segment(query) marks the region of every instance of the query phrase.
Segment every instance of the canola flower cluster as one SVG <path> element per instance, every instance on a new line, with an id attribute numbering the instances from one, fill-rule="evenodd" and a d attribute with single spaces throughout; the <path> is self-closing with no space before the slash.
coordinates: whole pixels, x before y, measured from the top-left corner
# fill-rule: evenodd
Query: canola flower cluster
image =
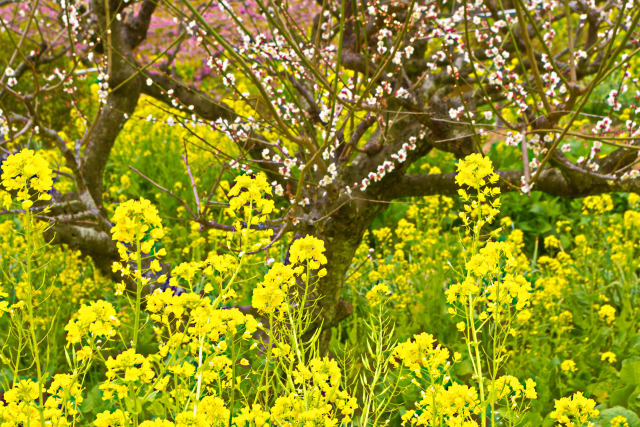
<path id="1" fill-rule="evenodd" d="M 564 397 L 555 401 L 554 408 L 550 415 L 558 424 L 563 426 L 590 425 L 590 420 L 598 416 L 599 412 L 595 407 L 596 402 L 591 399 L 586 398 L 581 392 L 577 392 L 569 397 Z"/>
<path id="2" fill-rule="evenodd" d="M 291 290 L 300 280 L 308 289 L 309 273 L 314 273 L 317 278 L 326 277 L 327 271 L 324 266 L 327 262 L 323 241 L 312 236 L 308 235 L 294 241 L 290 247 L 289 264 L 275 263 L 265 275 L 263 281 L 253 289 L 252 306 L 262 314 L 269 316 L 276 314 L 281 318 L 289 307 L 289 299 L 291 295 Z"/>
<path id="3" fill-rule="evenodd" d="M 98 300 L 82 306 L 73 316 L 65 328 L 68 344 L 76 344 L 80 343 L 84 340 L 95 345 L 97 340 L 101 340 L 105 342 L 114 337 L 120 322 L 116 314 L 116 311 L 112 304 L 103 300 Z"/>
<path id="4" fill-rule="evenodd" d="M 268 315 L 274 315 L 277 311 L 283 315 L 286 310 L 287 299 L 290 294 L 290 290 L 296 283 L 296 276 L 292 265 L 285 265 L 281 263 L 275 263 L 269 271 L 265 275 L 263 281 L 254 288 L 252 298 L 252 305 L 263 314 Z"/>
<path id="5" fill-rule="evenodd" d="M 152 205 L 150 201 L 145 199 L 138 200 L 129 200 L 118 205 L 112 218 L 114 225 L 111 231 L 114 240 L 124 245 L 129 245 L 134 246 L 140 244 L 141 251 L 145 253 L 150 253 L 153 247 L 164 235 L 164 230 L 156 207 Z M 123 245 L 118 247 L 123 249 L 120 254 L 128 252 Z"/>
<path id="6" fill-rule="evenodd" d="M 248 347 L 247 351 L 255 357 L 256 343 L 249 344 L 253 336 L 262 326 L 253 316 L 242 314 L 239 310 L 217 307 L 230 292 L 223 280 L 216 284 L 221 288 L 213 300 L 193 292 L 187 292 L 177 295 L 169 289 L 164 291 L 157 289 L 147 297 L 146 309 L 156 324 L 155 333 L 160 340 L 159 353 L 146 358 L 129 350 L 130 354 L 120 362 L 121 355 L 107 361 L 108 367 L 118 367 L 120 371 L 109 368 L 107 381 L 100 387 L 105 391 L 103 398 L 125 399 L 132 388 L 138 396 L 161 391 L 169 394 L 178 401 L 189 402 L 189 391 L 194 385 L 189 381 L 196 380 L 195 387 L 209 400 L 215 397 L 219 402 L 217 415 L 208 413 L 200 403 L 194 403 L 193 411 L 195 420 L 184 412 L 176 416 L 175 423 L 180 425 L 188 419 L 194 422 L 203 417 L 210 423 L 218 417 L 221 423 L 227 421 L 229 412 L 222 399 L 216 396 L 220 389 L 233 389 L 238 379 L 234 374 L 236 364 L 248 366 L 248 359 L 234 360 L 229 357 L 229 342 L 233 343 L 238 332 Z M 339 367 L 337 380 L 335 361 L 310 359 L 308 369 L 303 362 L 299 362 L 294 374 L 296 388 L 291 393 L 276 400 L 268 412 L 255 405 L 243 408 L 238 416 L 239 420 L 273 420 L 290 421 L 302 419 L 312 420 L 348 418 L 355 408 L 355 402 L 341 387 Z M 273 313 L 276 308 L 280 314 L 289 309 L 284 302 L 289 300 L 289 287 L 295 285 L 297 280 L 306 281 L 310 272 L 316 277 L 323 277 L 327 271 L 323 266 L 327 261 L 323 242 L 312 236 L 307 236 L 297 240 L 292 244 L 289 257 L 292 264 L 275 263 L 265 276 L 263 283 L 254 290 L 254 307 L 263 314 Z M 204 262 L 182 263 L 172 270 L 171 284 L 187 284 L 186 289 L 194 290 L 198 275 L 227 277 L 239 265 L 235 259 L 227 255 L 210 254 Z M 275 357 L 286 357 L 293 362 L 290 345 L 280 343 L 271 353 Z M 150 366 L 160 369 L 158 357 L 165 358 L 176 357 L 175 363 L 164 362 L 164 368 L 174 375 L 159 376 Z M 248 204 L 258 201 L 259 193 L 252 199 L 243 201 Z M 127 418 L 132 414 L 119 413 L 115 416 Z M 317 375 L 326 367 L 327 377 Z M 181 380 L 170 380 L 177 375 Z M 169 425 L 167 420 L 162 420 L 163 425 Z M 251 194 L 248 190 L 239 194 Z M 134 365 L 138 371 L 132 371 Z"/>
<path id="7" fill-rule="evenodd" d="M 164 236 L 165 232 L 157 208 L 147 199 L 142 198 L 138 200 L 129 200 L 118 205 L 112 219 L 114 224 L 111 230 L 121 261 L 113 263 L 112 268 L 114 273 L 120 273 L 124 279 L 131 278 L 137 281 L 139 290 L 151 283 L 151 278 L 145 273 L 149 272 L 156 273 L 162 269 L 159 259 L 166 255 L 166 249 L 157 247 L 159 242 Z M 121 295 L 126 287 L 124 280 L 117 285 L 116 295 Z M 162 283 L 166 281 L 166 277 L 162 275 L 156 278 L 157 282 Z M 137 304 L 140 298 L 139 294 Z"/>
<path id="8" fill-rule="evenodd" d="M 438 425 L 473 426 L 478 425 L 475 421 L 481 409 L 477 390 L 473 387 L 450 381 L 452 364 L 449 350 L 440 346 L 431 334 L 421 333 L 411 339 L 396 346 L 392 353 L 392 366 L 407 368 L 412 375 L 412 383 L 420 387 L 420 399 L 415 403 L 416 409 L 409 410 L 402 417 L 403 425 L 423 425 L 427 426 Z M 453 358 L 454 362 L 460 359 L 460 354 L 454 354 Z"/>
<path id="9" fill-rule="evenodd" d="M 255 251 L 269 244 L 274 231 L 268 224 L 270 214 L 276 211 L 275 203 L 272 196 L 272 185 L 268 183 L 266 175 L 262 172 L 253 174 L 239 175 L 235 177 L 233 184 L 227 191 L 228 205 L 224 212 L 232 221 L 233 231 L 226 233 L 227 244 L 231 249 L 232 241 L 240 252 Z"/>
<path id="10" fill-rule="evenodd" d="M 60 427 L 72 425 L 66 419 L 77 416 L 79 412 L 79 407 L 83 401 L 81 379 L 69 374 L 58 374 L 53 376 L 51 383 L 47 390 L 48 396 L 43 408 L 36 407 L 33 403 L 39 396 L 38 383 L 30 379 L 16 381 L 11 389 L 7 390 L 4 394 L 4 401 L 0 408 L 0 422 L 4 425 L 41 425 L 43 420 L 45 425 Z"/>
<path id="11" fill-rule="evenodd" d="M 251 218 L 251 220 L 245 224 L 240 224 L 235 228 L 240 229 L 251 225 L 255 225 L 267 218 L 269 214 L 273 212 L 275 205 L 273 199 L 264 197 L 272 195 L 272 187 L 267 181 L 266 175 L 261 172 L 253 178 L 249 175 L 241 175 L 236 178 L 233 187 L 228 191 L 229 201 L 229 213 L 242 219 L 247 219 Z"/>
<path id="12" fill-rule="evenodd" d="M 319 420 L 326 420 L 325 425 L 337 425 L 341 423 L 349 423 L 357 405 L 356 399 L 351 396 L 341 388 L 342 382 L 342 372 L 336 361 L 323 356 L 323 358 L 312 358 L 307 365 L 299 364 L 293 373 L 293 380 L 299 390 L 285 396 L 277 397 L 271 410 L 271 420 L 278 425 L 295 425 L 299 423 L 315 425 Z"/>
<path id="13" fill-rule="evenodd" d="M 448 369 L 450 354 L 449 350 L 440 347 L 437 343 L 433 335 L 426 333 L 416 335 L 411 339 L 397 345 L 392 354 L 392 362 L 396 367 L 400 364 L 408 369 L 418 378 L 422 378 L 423 372 L 429 378 L 438 378 Z M 458 354 L 455 358 L 459 358 Z"/>
<path id="14" fill-rule="evenodd" d="M 500 188 L 492 186 L 498 182 L 499 177 L 494 171 L 493 166 L 490 159 L 478 153 L 473 153 L 458 162 L 455 180 L 459 187 L 458 193 L 464 203 L 464 211 L 459 214 L 465 226 L 469 229 L 473 224 L 473 233 L 477 235 L 486 224 L 491 224 L 499 212 L 500 202 L 499 198 L 497 197 L 500 193 Z M 467 189 L 474 190 L 469 193 Z"/>
<path id="15" fill-rule="evenodd" d="M 50 191 L 53 185 L 53 173 L 47 162 L 40 153 L 29 149 L 25 149 L 15 154 L 9 156 L 2 164 L 1 183 L 6 191 L 16 191 L 16 200 L 21 203 L 22 209 L 29 209 L 33 204 L 35 200 L 47 201 L 51 199 Z M 3 199 L 5 208 L 8 208 L 6 195 Z"/>

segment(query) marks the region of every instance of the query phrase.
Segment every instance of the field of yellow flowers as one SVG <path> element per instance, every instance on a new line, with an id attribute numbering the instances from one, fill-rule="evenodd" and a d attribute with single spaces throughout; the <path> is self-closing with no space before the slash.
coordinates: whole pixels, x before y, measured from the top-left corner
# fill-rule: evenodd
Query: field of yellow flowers
<path id="1" fill-rule="evenodd" d="M 7 211 L 22 212 L 0 218 L 0 338 L 0 426 L 242 426 L 285 425 L 572 426 L 640 426 L 640 359 L 638 257 L 640 230 L 640 196 L 632 194 L 594 196 L 572 203 L 579 208 L 561 210 L 544 233 L 522 232 L 519 199 L 501 197 L 491 160 L 475 153 L 457 162 L 459 197 L 432 196 L 412 201 L 384 217 L 366 235 L 346 279 L 345 298 L 353 304 L 353 314 L 334 329 L 328 355 L 318 351 L 319 333 L 312 329 L 313 283 L 327 273 L 324 242 L 311 236 L 273 246 L 268 253 L 251 253 L 270 236 L 246 226 L 266 220 L 275 207 L 265 175 L 241 175 L 223 186 L 229 203 L 224 214 L 241 232 L 198 232 L 198 226 L 160 217 L 158 205 L 164 212 L 181 209 L 171 198 L 139 183 L 118 157 L 135 164 L 145 150 L 171 151 L 174 147 L 148 143 L 157 136 L 138 126 L 126 134 L 140 143 L 117 145 L 109 191 L 112 232 L 121 260 L 112 266 L 124 279 L 116 284 L 99 274 L 90 261 L 70 249 L 48 244 L 46 210 L 35 212 L 28 208 L 50 197 L 50 189 L 69 185 L 62 178 L 54 182 L 52 170 L 62 162 L 50 151 L 24 149 L 2 163 L 0 202 Z M 235 250 L 222 253 L 214 250 L 221 241 Z M 175 192 L 189 185 L 175 180 Z M 206 156 L 193 163 L 205 168 Z"/>

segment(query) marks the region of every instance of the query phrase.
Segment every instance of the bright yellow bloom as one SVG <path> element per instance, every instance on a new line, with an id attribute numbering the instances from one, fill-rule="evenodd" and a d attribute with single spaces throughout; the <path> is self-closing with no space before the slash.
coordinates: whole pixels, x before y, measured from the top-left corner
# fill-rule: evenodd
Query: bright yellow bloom
<path id="1" fill-rule="evenodd" d="M 138 427 L 172 427 L 176 425 L 172 422 L 164 419 L 156 419 L 154 420 L 150 420 L 144 421 L 138 425 L 140 426 Z"/>
<path id="2" fill-rule="evenodd" d="M 549 235 L 544 238 L 544 246 L 547 248 L 557 248 L 560 246 L 560 242 L 557 237 L 553 235 Z"/>
<path id="3" fill-rule="evenodd" d="M 91 341 L 100 338 L 107 340 L 116 335 L 116 330 L 120 323 L 117 317 L 115 308 L 108 302 L 103 300 L 98 300 L 82 306 L 74 315 L 65 328 L 67 332 L 67 343 L 72 344 L 80 343 L 83 337 L 88 337 Z"/>
<path id="4" fill-rule="evenodd" d="M 535 381 L 530 378 L 525 381 L 525 398 L 530 399 L 537 399 L 537 393 L 536 388 L 535 390 L 536 385 Z"/>
<path id="5" fill-rule="evenodd" d="M 68 414 L 77 414 L 79 405 L 83 402 L 82 391 L 81 380 L 70 374 L 58 374 L 53 377 L 51 384 L 48 389 L 49 396 L 45 404 L 47 406 L 56 402 L 56 405 L 63 405 Z"/>
<path id="6" fill-rule="evenodd" d="M 639 212 L 632 210 L 627 210 L 624 214 L 623 220 L 625 228 L 629 229 L 632 228 L 636 228 L 640 227 L 640 212 Z"/>
<path id="7" fill-rule="evenodd" d="M 370 306 L 374 307 L 378 305 L 387 299 L 391 295 L 391 291 L 387 285 L 383 283 L 377 283 L 372 289 L 367 292 L 365 296 Z"/>
<path id="8" fill-rule="evenodd" d="M 325 250 L 325 246 L 323 241 L 313 236 L 307 235 L 305 237 L 295 240 L 292 244 L 290 249 L 289 258 L 291 264 L 295 264 L 302 265 L 308 262 L 309 267 L 314 270 L 327 263 L 327 259 L 324 254 Z"/>
<path id="9" fill-rule="evenodd" d="M 98 414 L 96 419 L 93 424 L 97 427 L 124 427 L 128 425 L 129 415 L 128 413 L 118 409 L 112 413 L 108 410 Z"/>
<path id="10" fill-rule="evenodd" d="M 613 417 L 610 421 L 609 427 L 629 427 L 628 419 L 622 415 L 618 415 L 618 416 Z"/>
<path id="11" fill-rule="evenodd" d="M 601 321 L 605 322 L 608 325 L 610 325 L 615 321 L 616 309 L 612 306 L 608 304 L 603 304 L 598 311 L 598 315 Z"/>
<path id="12" fill-rule="evenodd" d="M 613 200 L 610 195 L 606 194 L 598 195 L 586 197 L 583 201 L 582 210 L 582 214 L 603 214 L 612 210 L 613 208 Z"/>
<path id="13" fill-rule="evenodd" d="M 557 421 L 558 425 L 572 426 L 579 425 L 585 425 L 593 418 L 599 416 L 599 411 L 595 409 L 596 403 L 594 400 L 584 397 L 583 392 L 577 392 L 569 397 L 564 397 L 555 401 L 554 406 L 554 411 L 551 412 L 550 417 Z"/>
<path id="14" fill-rule="evenodd" d="M 140 354 L 135 353 L 135 349 L 131 348 L 117 355 L 115 358 L 111 355 L 105 362 L 107 370 L 106 374 L 107 380 L 98 387 L 103 391 L 103 399 L 106 400 L 113 398 L 114 392 L 118 399 L 122 399 L 126 397 L 130 386 L 136 386 L 140 384 L 150 384 L 155 375 L 149 359 Z"/>
<path id="15" fill-rule="evenodd" d="M 392 364 L 398 366 L 396 359 L 399 359 L 401 364 L 413 372 L 416 377 L 421 378 L 423 367 L 431 378 L 437 378 L 443 369 L 449 365 L 449 360 L 450 354 L 449 350 L 440 346 L 432 335 L 424 332 L 415 336 L 411 339 L 405 342 L 398 344 L 393 351 L 391 360 Z"/>
<path id="16" fill-rule="evenodd" d="M 274 425 L 297 425 L 297 423 L 305 422 L 301 425 L 315 425 L 336 426 L 342 423 L 349 423 L 356 408 L 356 400 L 345 391 L 340 389 L 341 381 L 341 371 L 335 360 L 325 357 L 312 359 L 308 365 L 299 364 L 293 374 L 294 382 L 298 387 L 298 392 L 291 393 L 277 398 L 271 409 L 271 419 Z M 303 399 L 303 389 L 305 395 L 308 399 Z"/>
<path id="17" fill-rule="evenodd" d="M 248 221 L 251 219 L 251 225 L 257 224 L 265 219 L 276 208 L 273 199 L 265 196 L 271 196 L 272 192 L 272 187 L 268 182 L 265 174 L 261 172 L 253 176 L 247 175 L 241 175 L 236 177 L 234 186 L 228 191 L 229 203 L 229 207 L 228 212 L 233 216 Z M 236 228 L 241 228 L 239 222 L 235 222 Z"/>
<path id="18" fill-rule="evenodd" d="M 524 386 L 520 382 L 516 377 L 509 375 L 505 375 L 498 378 L 493 382 L 488 385 L 488 391 L 493 392 L 498 400 L 503 400 L 508 399 L 509 403 L 513 403 L 522 398 L 532 399 L 537 399 L 537 393 L 535 388 L 536 384 L 532 379 L 527 379 Z"/>
<path id="19" fill-rule="evenodd" d="M 474 427 L 479 425 L 474 418 L 476 418 L 481 409 L 480 403 L 476 389 L 463 384 L 453 383 L 446 387 L 439 384 L 430 388 L 422 393 L 422 399 L 416 403 L 417 408 L 421 410 L 419 416 L 416 412 L 411 411 L 403 416 L 403 425 L 410 423 L 414 425 L 436 426 L 440 425 L 466 427 Z"/>
<path id="20" fill-rule="evenodd" d="M 264 410 L 257 404 L 253 404 L 252 406 L 242 408 L 239 414 L 236 415 L 233 420 L 234 424 L 239 427 L 243 427 L 247 425 L 254 425 L 258 427 L 266 426 L 269 420 L 270 416 L 269 412 Z"/>
<path id="21" fill-rule="evenodd" d="M 155 242 L 164 236 L 164 230 L 156 207 L 148 200 L 142 198 L 139 200 L 129 200 L 123 203 L 119 204 L 112 219 L 114 225 L 111 230 L 114 240 L 129 245 L 134 245 L 145 240 L 145 247 L 142 251 L 148 253 Z"/>
<path id="22" fill-rule="evenodd" d="M 487 184 L 493 184 L 497 182 L 498 176 L 494 171 L 492 163 L 490 159 L 478 153 L 473 153 L 458 162 L 457 167 L 458 174 L 456 176 L 455 180 L 458 186 L 467 186 L 478 190 Z"/>
<path id="23" fill-rule="evenodd" d="M 17 381 L 12 388 L 4 393 L 4 399 L 7 403 L 18 402 L 23 402 L 31 404 L 33 402 L 38 398 L 39 394 L 38 383 L 35 382 L 29 379 Z"/>
<path id="24" fill-rule="evenodd" d="M 566 373 L 570 373 L 578 371 L 577 370 L 576 365 L 574 361 L 569 359 L 570 360 L 564 360 L 561 364 L 561 370 Z"/>
<path id="25" fill-rule="evenodd" d="M 52 171 L 47 162 L 40 153 L 29 149 L 25 149 L 17 153 L 9 156 L 2 164 L 2 173 L 1 177 L 2 183 L 6 190 L 13 191 L 17 191 L 17 200 L 21 202 L 23 209 L 27 209 L 33 205 L 33 196 L 37 200 L 50 200 L 51 196 L 49 192 L 53 186 Z"/>
<path id="26" fill-rule="evenodd" d="M 295 280 L 294 271 L 291 265 L 285 265 L 281 263 L 275 263 L 265 276 L 263 281 L 253 289 L 252 306 L 260 312 L 264 314 L 274 314 L 276 310 L 283 308 L 288 296 L 289 288 L 295 284 Z"/>

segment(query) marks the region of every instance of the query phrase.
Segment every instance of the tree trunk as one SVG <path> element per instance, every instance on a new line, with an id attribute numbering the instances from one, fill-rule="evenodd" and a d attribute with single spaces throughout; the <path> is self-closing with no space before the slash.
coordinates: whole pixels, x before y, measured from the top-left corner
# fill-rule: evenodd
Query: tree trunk
<path id="1" fill-rule="evenodd" d="M 356 251 L 362 240 L 364 234 L 374 217 L 383 210 L 384 206 L 380 204 L 354 201 L 345 205 L 329 217 L 326 221 L 314 226 L 303 227 L 297 236 L 312 235 L 324 241 L 325 245 L 327 261 L 327 275 L 319 280 L 312 294 L 317 298 L 314 315 L 318 316 L 318 320 L 314 323 L 315 328 L 308 333 L 313 334 L 317 328 L 322 328 L 320 339 L 320 354 L 327 352 L 331 336 L 331 329 L 352 313 L 353 308 L 351 302 L 342 299 L 343 286 L 346 274 L 351 264 Z"/>

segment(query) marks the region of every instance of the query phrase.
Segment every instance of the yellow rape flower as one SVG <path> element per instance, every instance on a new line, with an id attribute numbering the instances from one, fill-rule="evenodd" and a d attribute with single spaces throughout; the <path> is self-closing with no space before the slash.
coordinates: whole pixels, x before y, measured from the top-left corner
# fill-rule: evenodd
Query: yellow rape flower
<path id="1" fill-rule="evenodd" d="M 35 401 L 39 396 L 39 392 L 38 383 L 33 381 L 29 379 L 17 381 L 12 388 L 4 393 L 4 400 L 8 403 L 16 403 L 20 402 L 31 403 Z"/>
<path id="2" fill-rule="evenodd" d="M 621 415 L 619 415 L 612 418 L 609 425 L 611 427 L 629 427 L 628 419 Z"/>
<path id="3" fill-rule="evenodd" d="M 123 203 L 119 204 L 112 219 L 114 225 L 111 230 L 114 240 L 129 245 L 134 245 L 146 238 L 143 246 L 142 251 L 148 253 L 155 242 L 164 236 L 164 230 L 156 207 L 148 200 L 142 198 L 139 200 L 129 200 Z"/>
<path id="4" fill-rule="evenodd" d="M 25 149 L 17 153 L 9 156 L 2 164 L 2 170 L 1 181 L 6 190 L 13 191 L 17 191 L 17 200 L 22 202 L 22 208 L 27 209 L 33 205 L 33 196 L 37 200 L 50 200 L 51 196 L 49 192 L 53 186 L 52 171 L 47 162 L 40 153 L 29 149 Z"/>
<path id="5" fill-rule="evenodd" d="M 103 300 L 98 300 L 82 306 L 74 315 L 65 328 L 67 332 L 67 344 L 73 344 L 80 343 L 83 337 L 87 337 L 92 340 L 94 340 L 99 337 L 108 340 L 116 335 L 116 330 L 120 323 L 117 317 L 115 308 L 108 302 Z"/>
<path id="6" fill-rule="evenodd" d="M 575 392 L 572 396 L 559 399 L 554 402 L 554 411 L 550 412 L 550 417 L 556 421 L 560 425 L 568 426 L 585 425 L 592 419 L 599 415 L 599 411 L 595 409 L 596 403 L 594 400 L 586 398 L 582 392 Z"/>
<path id="7" fill-rule="evenodd" d="M 623 219 L 625 228 L 629 229 L 632 228 L 636 228 L 640 227 L 640 212 L 639 212 L 632 210 L 627 210 L 624 214 L 624 215 Z"/>
<path id="8" fill-rule="evenodd" d="M 559 239 L 555 236 L 553 235 L 549 235 L 544 238 L 544 246 L 547 248 L 558 248 L 560 247 L 560 243 Z"/>
<path id="9" fill-rule="evenodd" d="M 261 314 L 273 314 L 279 309 L 283 308 L 288 296 L 289 288 L 295 284 L 295 280 L 294 271 L 291 265 L 285 265 L 281 263 L 275 263 L 265 276 L 263 281 L 253 290 L 252 302 L 252 306 L 258 310 Z"/>
<path id="10" fill-rule="evenodd" d="M 598 315 L 601 321 L 605 322 L 608 325 L 610 325 L 615 321 L 616 309 L 612 306 L 608 304 L 603 304 L 598 311 Z"/>
<path id="11" fill-rule="evenodd" d="M 427 426 L 440 425 L 468 427 L 478 426 L 478 423 L 473 419 L 477 416 L 481 409 L 478 393 L 476 389 L 463 384 L 454 383 L 445 388 L 441 384 L 430 388 L 422 393 L 422 399 L 416 403 L 417 408 L 420 409 L 420 414 L 411 411 L 403 416 L 403 425 L 409 422 L 413 425 L 423 425 Z"/>
<path id="12" fill-rule="evenodd" d="M 112 413 L 108 410 L 98 414 L 96 419 L 93 424 L 97 427 L 124 427 L 128 425 L 129 416 L 128 412 L 124 412 L 118 409 Z"/>
<path id="13" fill-rule="evenodd" d="M 426 369 L 430 377 L 437 378 L 442 370 L 450 364 L 449 360 L 450 354 L 449 350 L 440 346 L 432 335 L 424 332 L 415 336 L 411 339 L 405 342 L 398 344 L 392 353 L 391 363 L 396 366 L 400 365 L 397 360 L 404 366 L 414 373 L 417 378 L 422 378 L 422 368 Z"/>
<path id="14" fill-rule="evenodd" d="M 194 410 L 185 411 L 176 415 L 176 427 L 199 426 L 226 426 L 229 418 L 229 411 L 226 407 L 223 400 L 216 396 L 206 396 L 199 402 Z"/>
<path id="15" fill-rule="evenodd" d="M 566 373 L 572 373 L 577 371 L 576 365 L 574 361 L 569 359 L 570 360 L 564 360 L 561 364 L 561 370 Z"/>
<path id="16" fill-rule="evenodd" d="M 370 306 L 374 307 L 378 305 L 387 299 L 391 293 L 390 289 L 387 285 L 383 283 L 375 284 L 372 289 L 367 292 L 365 296 Z"/>
<path id="17" fill-rule="evenodd" d="M 154 420 L 150 420 L 144 421 L 138 425 L 140 426 L 138 427 L 172 427 L 176 425 L 172 422 L 164 419 L 156 419 Z"/>
<path id="18" fill-rule="evenodd" d="M 492 184 L 496 183 L 498 179 L 498 175 L 494 171 L 493 166 L 490 159 L 478 153 L 473 153 L 458 162 L 457 167 L 458 174 L 456 176 L 455 180 L 458 186 L 467 186 L 477 190 L 489 183 Z"/>
<path id="19" fill-rule="evenodd" d="M 528 399 L 533 400 L 537 399 L 537 392 L 535 388 L 536 384 L 532 379 L 527 379 L 524 386 L 516 377 L 509 375 L 504 375 L 489 383 L 488 388 L 489 392 L 494 394 L 495 398 L 498 400 L 506 400 L 508 404 L 514 407 L 521 401 L 524 399 Z"/>
<path id="20" fill-rule="evenodd" d="M 294 422 L 303 422 L 307 425 L 320 425 L 331 426 L 343 423 L 349 423 L 356 408 L 356 400 L 345 391 L 340 389 L 341 379 L 341 372 L 335 360 L 326 357 L 312 359 L 308 365 L 299 364 L 293 374 L 295 384 L 299 386 L 300 392 L 295 392 L 277 398 L 271 409 L 271 418 L 276 425 L 290 425 Z M 308 399 L 302 398 L 303 390 L 305 390 L 304 394 Z"/>
<path id="21" fill-rule="evenodd" d="M 267 425 L 270 416 L 269 412 L 264 410 L 257 404 L 253 404 L 252 406 L 242 408 L 239 414 L 234 417 L 233 421 L 235 426 L 243 427 L 247 425 L 254 425 L 260 427 Z"/>
<path id="22" fill-rule="evenodd" d="M 582 210 L 582 214 L 603 214 L 612 210 L 613 208 L 613 200 L 609 194 L 599 195 L 586 197 L 583 201 Z"/>
<path id="23" fill-rule="evenodd" d="M 129 384 L 151 383 L 155 375 L 149 359 L 140 354 L 135 353 L 135 349 L 131 348 L 119 354 L 115 358 L 111 356 L 105 362 L 107 370 L 106 374 L 107 380 L 98 387 L 103 391 L 103 399 L 108 400 L 112 398 L 114 392 L 119 399 L 124 398 L 128 392 Z"/>
<path id="24" fill-rule="evenodd" d="M 228 191 L 229 203 L 229 213 L 233 216 L 248 220 L 252 218 L 251 223 L 256 224 L 264 219 L 264 217 L 272 212 L 275 207 L 274 201 L 264 196 L 271 196 L 272 192 L 272 187 L 268 182 L 265 174 L 261 172 L 253 176 L 247 175 L 236 176 L 234 186 Z"/>
<path id="25" fill-rule="evenodd" d="M 307 263 L 311 269 L 319 269 L 323 265 L 327 263 L 327 259 L 324 254 L 325 250 L 325 246 L 323 241 L 313 236 L 307 235 L 305 237 L 295 240 L 290 247 L 289 259 L 292 264 L 302 265 Z"/>

